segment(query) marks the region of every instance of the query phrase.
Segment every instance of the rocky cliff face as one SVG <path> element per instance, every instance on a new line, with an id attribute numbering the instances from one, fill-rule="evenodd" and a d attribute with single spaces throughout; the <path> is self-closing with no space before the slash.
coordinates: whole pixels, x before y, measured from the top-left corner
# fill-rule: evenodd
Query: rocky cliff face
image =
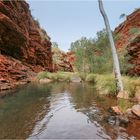
<path id="1" fill-rule="evenodd" d="M 126 20 L 115 29 L 116 47 L 119 48 L 125 47 L 127 49 L 128 53 L 130 56 L 129 62 L 132 64 L 133 64 L 133 68 L 129 69 L 129 74 L 134 75 L 140 75 L 140 9 L 138 9 L 133 12 L 133 13 L 128 16 L 127 16 Z"/>
<path id="2" fill-rule="evenodd" d="M 74 71 L 73 68 L 74 63 L 75 59 L 74 53 L 70 52 L 65 53 L 65 52 L 62 51 L 58 48 L 52 48 L 53 58 L 53 69 L 56 73 L 56 71 L 61 71 L 72 72 Z"/>
<path id="3" fill-rule="evenodd" d="M 0 3 L 0 89 L 4 89 L 8 87 L 15 86 L 13 85 L 18 84 L 21 82 L 27 82 L 30 76 L 34 75 L 37 72 L 44 70 L 52 71 L 52 61 L 51 44 L 50 39 L 46 32 L 42 29 L 40 27 L 37 21 L 34 20 L 29 9 L 29 5 L 24 1 L 7 1 L 1 0 Z"/>
<path id="4" fill-rule="evenodd" d="M 133 68 L 129 69 L 129 74 L 133 75 L 137 75 L 140 76 L 140 33 L 139 35 L 135 37 L 133 41 L 127 46 L 128 52 L 131 57 L 129 61 L 130 63 L 134 65 Z"/>

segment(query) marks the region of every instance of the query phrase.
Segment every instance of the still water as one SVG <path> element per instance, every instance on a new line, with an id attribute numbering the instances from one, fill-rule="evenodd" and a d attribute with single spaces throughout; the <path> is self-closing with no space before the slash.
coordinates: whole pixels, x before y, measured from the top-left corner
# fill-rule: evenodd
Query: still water
<path id="1" fill-rule="evenodd" d="M 109 115 L 108 112 L 108 108 L 113 105 L 116 105 L 116 100 L 107 97 L 102 95 L 99 95 L 92 84 L 72 83 L 58 83 L 42 84 L 38 84 L 34 83 L 20 89 L 19 89 L 13 94 L 4 98 L 0 98 L 0 139 L 7 138 L 12 139 L 18 139 L 22 138 L 27 139 L 113 139 L 119 138 L 119 134 L 117 132 L 115 127 L 107 122 L 105 118 Z"/>

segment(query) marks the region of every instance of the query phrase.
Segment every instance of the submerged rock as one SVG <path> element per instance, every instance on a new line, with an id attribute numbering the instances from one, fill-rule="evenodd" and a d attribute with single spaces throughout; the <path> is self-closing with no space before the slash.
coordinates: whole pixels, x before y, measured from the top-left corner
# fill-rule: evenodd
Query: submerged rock
<path id="1" fill-rule="evenodd" d="M 116 117 L 117 116 L 108 116 L 106 119 L 107 123 L 109 123 L 111 125 L 116 125 L 117 122 Z"/>
<path id="2" fill-rule="evenodd" d="M 129 121 L 129 120 L 126 116 L 122 115 L 111 115 L 107 117 L 106 116 L 106 120 L 110 125 L 117 126 L 126 127 L 128 125 Z"/>

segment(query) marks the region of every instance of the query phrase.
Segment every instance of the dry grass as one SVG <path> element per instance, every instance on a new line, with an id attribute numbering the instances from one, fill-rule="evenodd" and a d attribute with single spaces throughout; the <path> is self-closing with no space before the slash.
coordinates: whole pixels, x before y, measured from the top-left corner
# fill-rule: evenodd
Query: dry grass
<path id="1" fill-rule="evenodd" d="M 102 93 L 107 94 L 116 94 L 116 87 L 114 79 L 114 75 L 112 74 L 107 74 L 105 75 L 95 75 L 96 88 L 100 90 Z M 129 96 L 132 97 L 135 95 L 137 87 L 140 86 L 140 78 L 138 77 L 132 77 L 126 76 L 122 76 L 122 78 L 124 86 L 124 90 L 128 92 Z"/>
<path id="2" fill-rule="evenodd" d="M 96 89 L 102 94 L 110 94 L 114 95 L 116 94 L 116 90 L 115 79 L 113 74 L 105 74 L 103 75 L 99 74 L 95 74 L 89 73 L 91 74 L 83 73 L 79 73 L 63 72 L 52 73 L 46 72 L 41 72 L 37 75 L 37 79 L 41 79 L 46 78 L 52 79 L 54 81 L 70 81 L 71 76 L 74 74 L 75 74 L 81 78 L 83 82 L 84 81 L 87 82 L 91 82 L 95 84 Z M 136 77 L 122 76 L 122 78 L 124 85 L 124 90 L 128 92 L 130 97 L 133 97 L 135 95 L 138 85 L 140 88 L 140 78 Z"/>

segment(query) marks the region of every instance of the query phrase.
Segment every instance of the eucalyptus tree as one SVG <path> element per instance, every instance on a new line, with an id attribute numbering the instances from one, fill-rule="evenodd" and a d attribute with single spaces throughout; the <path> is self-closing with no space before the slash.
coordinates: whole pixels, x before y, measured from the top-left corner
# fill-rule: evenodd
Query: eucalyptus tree
<path id="1" fill-rule="evenodd" d="M 122 79 L 121 78 L 120 67 L 117 53 L 114 42 L 110 26 L 108 18 L 104 9 L 102 0 L 98 0 L 99 6 L 99 7 L 101 14 L 103 17 L 107 32 L 111 48 L 112 51 L 113 63 L 114 68 L 115 80 L 117 88 L 118 93 L 119 91 L 123 91 L 124 90 L 123 87 Z"/>

